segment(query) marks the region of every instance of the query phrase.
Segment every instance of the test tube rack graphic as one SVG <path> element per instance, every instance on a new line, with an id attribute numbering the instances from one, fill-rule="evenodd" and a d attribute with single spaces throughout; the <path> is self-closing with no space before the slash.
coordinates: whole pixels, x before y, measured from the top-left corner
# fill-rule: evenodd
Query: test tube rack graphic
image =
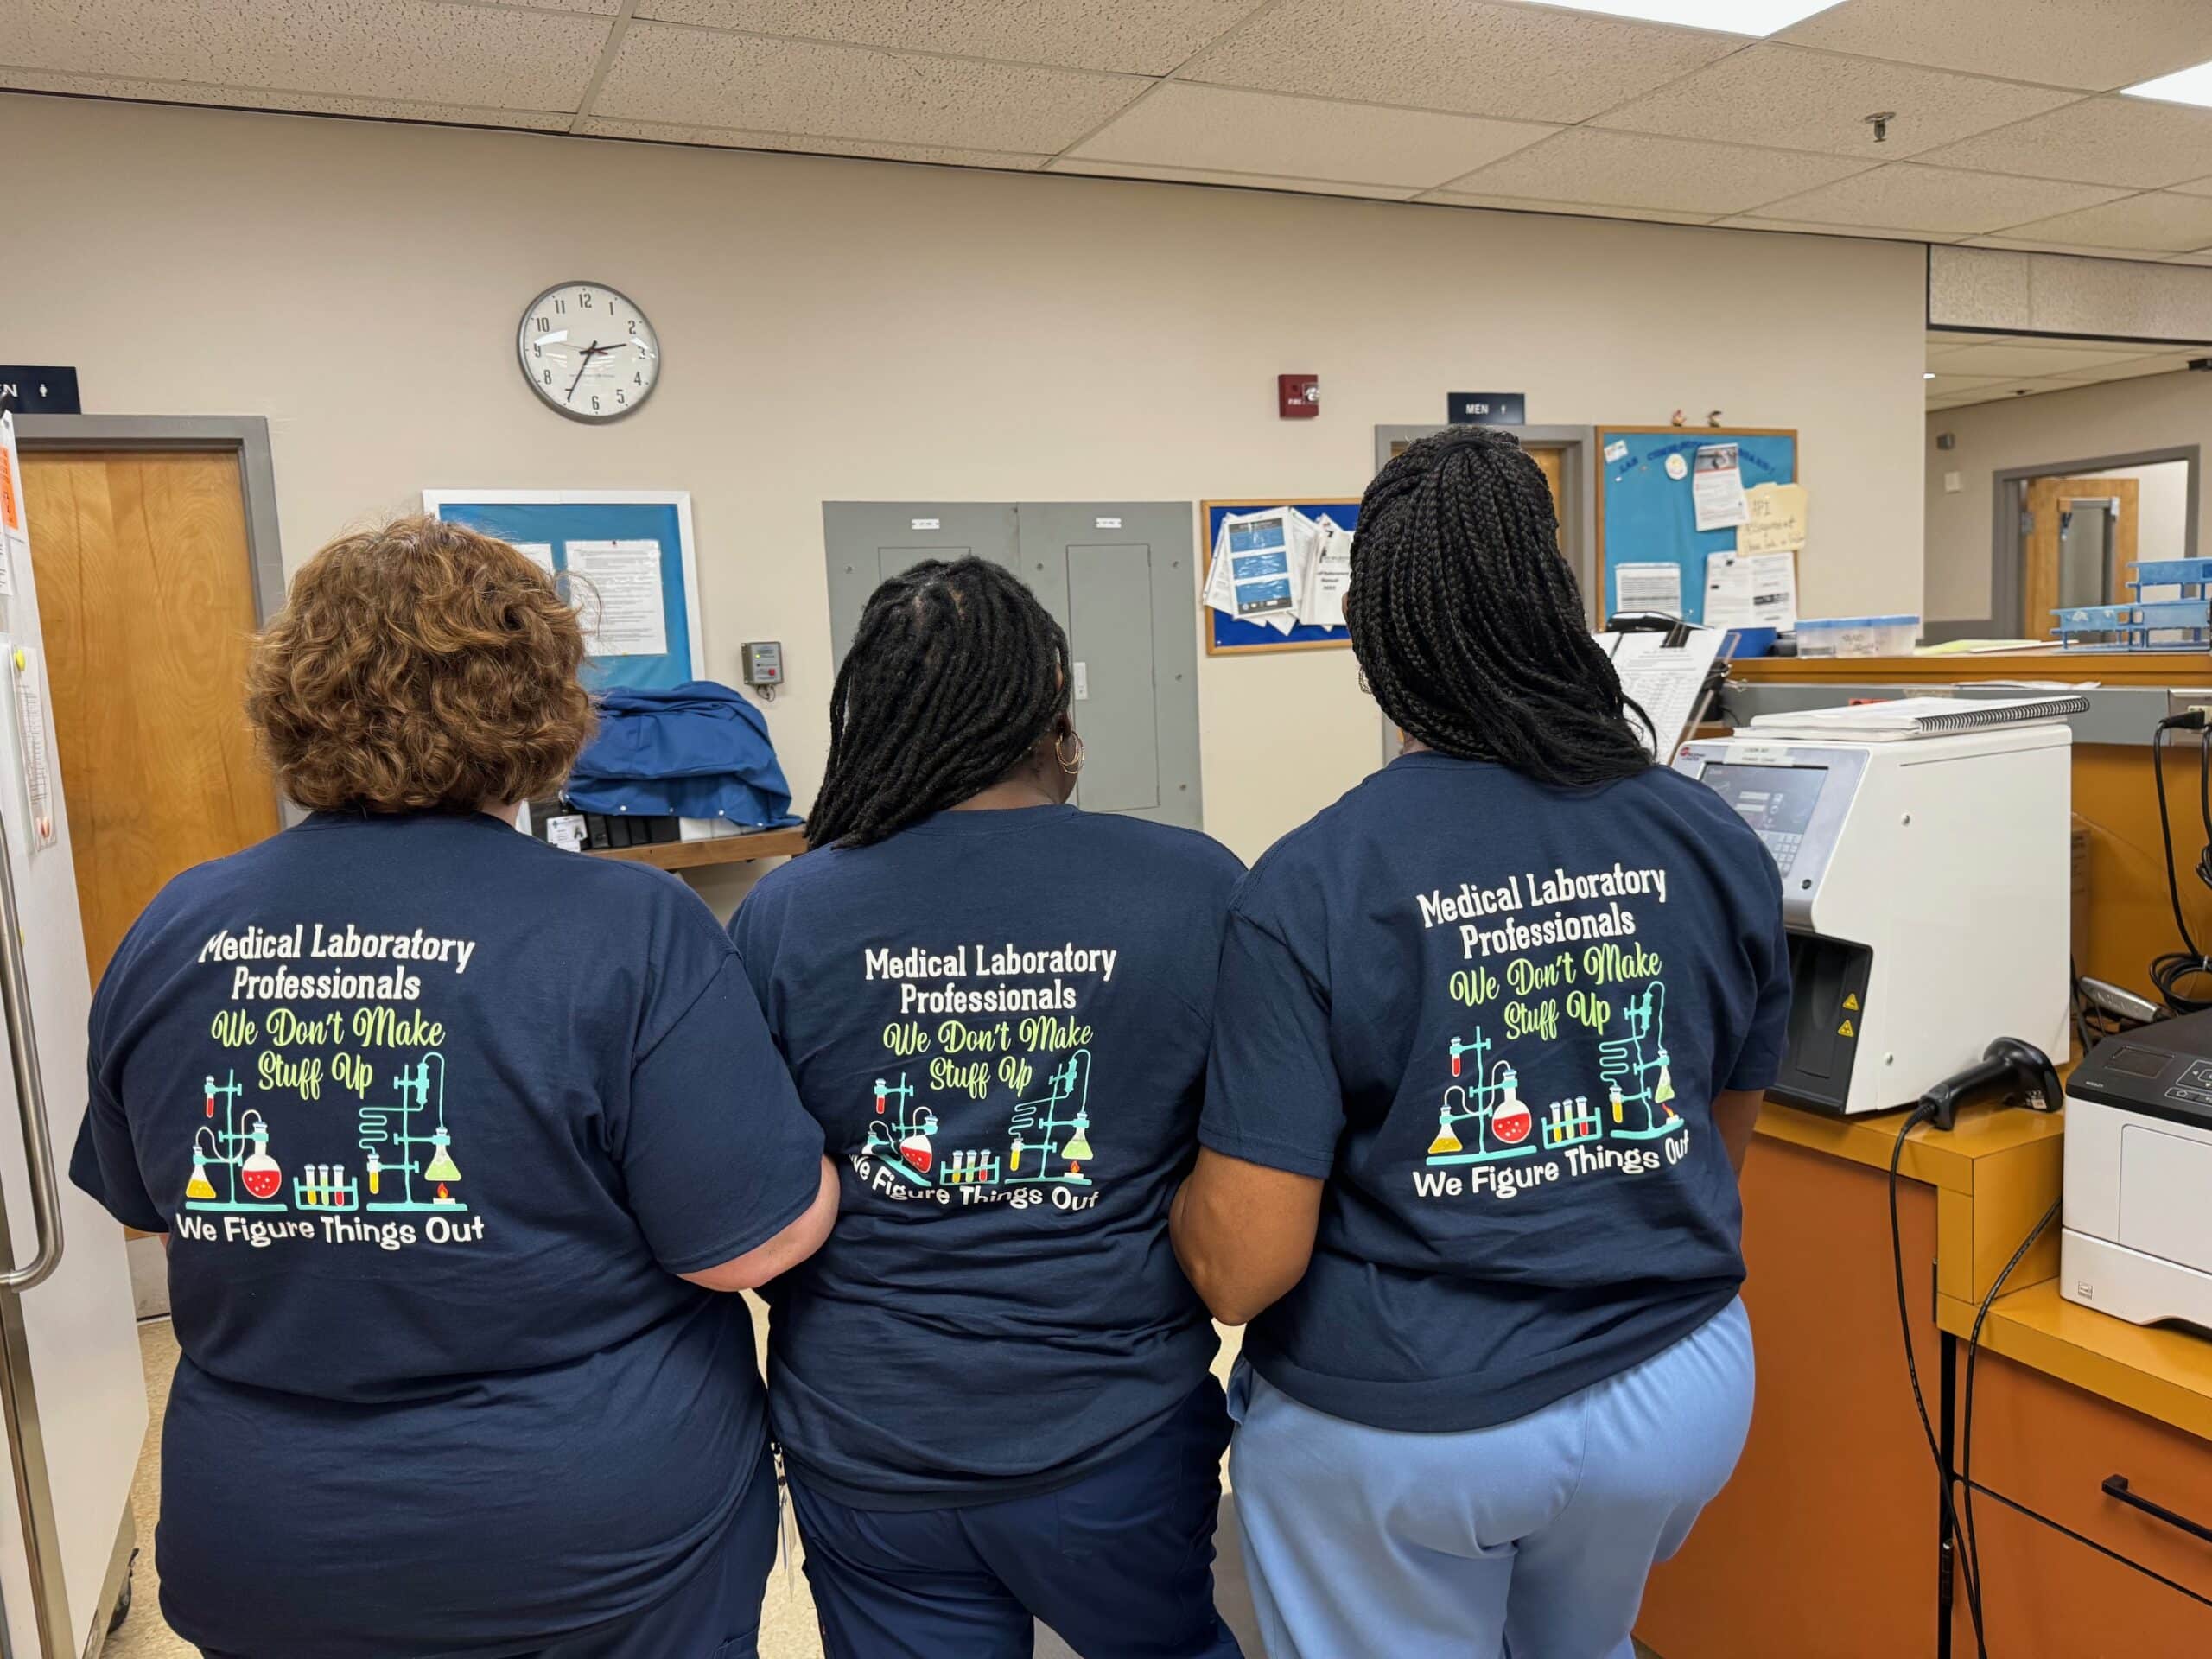
<path id="1" fill-rule="evenodd" d="M 450 1196 L 449 1185 L 461 1178 L 452 1162 L 444 1115 L 445 1060 L 441 1051 L 425 1051 L 411 1071 L 403 1064 L 394 1082 L 398 1098 L 397 1105 L 362 1105 L 358 1111 L 359 1142 L 366 1157 L 365 1167 L 370 1198 L 362 1207 L 370 1211 L 465 1211 L 468 1205 Z M 436 1061 L 435 1127 L 429 1134 L 416 1133 L 413 1120 L 429 1108 L 430 1061 Z M 400 1197 L 383 1199 L 375 1198 L 385 1180 L 397 1178 Z M 418 1198 L 414 1184 L 418 1173 L 433 1189 Z M 416 1161 L 415 1147 L 432 1148 L 426 1164 Z M 397 1148 L 397 1158 L 387 1160 L 378 1148 L 388 1145 Z"/>
<path id="2" fill-rule="evenodd" d="M 997 1154 L 976 1150 L 954 1151 L 946 1156 L 942 1180 L 944 1185 L 984 1185 L 999 1184 L 1001 1173 L 1000 1160 Z"/>
<path id="3" fill-rule="evenodd" d="M 1054 1183 L 1088 1186 L 1093 1183 L 1081 1168 L 1093 1155 L 1088 1135 L 1087 1100 L 1091 1060 L 1087 1046 L 1071 1051 L 1065 1061 L 1047 1075 L 1046 1093 L 1017 1102 L 1008 1128 L 1009 1146 L 1003 1180 L 1007 1184 Z M 1062 1115 L 1071 1103 L 1072 1113 Z"/>
<path id="4" fill-rule="evenodd" d="M 912 1103 L 913 1090 L 902 1070 L 896 1085 L 879 1077 L 873 1082 L 875 1116 L 868 1120 L 862 1150 L 918 1187 L 928 1188 L 935 1185 L 936 1165 L 928 1172 L 917 1171 L 901 1154 L 900 1143 L 916 1134 L 929 1136 L 940 1131 L 934 1112 L 927 1107 L 915 1108 Z M 888 1102 L 897 1100 L 896 1112 L 888 1112 Z"/>
<path id="5" fill-rule="evenodd" d="M 1600 1072 L 1611 1086 L 1619 1089 L 1620 1101 L 1609 1103 L 1613 1114 L 1622 1120 L 1608 1126 L 1610 1138 L 1630 1141 L 1660 1139 L 1681 1127 L 1683 1121 L 1669 1104 L 1673 1094 L 1669 1057 L 1664 1039 L 1665 985 L 1655 978 L 1638 994 L 1629 996 L 1623 1009 L 1624 1033 L 1599 1043 Z"/>
<path id="6" fill-rule="evenodd" d="M 347 1177 L 344 1166 L 306 1166 L 292 1183 L 296 1206 L 334 1213 L 354 1211 L 359 1207 L 359 1181 Z M 440 1208 L 456 1208 L 449 1204 Z"/>
<path id="7" fill-rule="evenodd" d="M 238 1113 L 238 1102 L 243 1090 L 232 1068 L 221 1085 L 208 1075 L 204 1084 L 207 1115 L 212 1118 L 217 1096 L 223 1099 L 222 1128 L 203 1123 L 194 1137 L 194 1181 L 205 1180 L 211 1160 L 225 1172 L 227 1197 L 207 1198 L 186 1197 L 183 1207 L 193 1211 L 277 1212 L 289 1208 L 279 1198 L 264 1201 L 240 1196 L 239 1173 L 250 1146 L 267 1141 L 268 1122 L 257 1107 Z M 214 1155 L 212 1160 L 200 1149 L 203 1137 L 210 1143 Z"/>
<path id="8" fill-rule="evenodd" d="M 1438 1128 L 1425 1160 L 1432 1166 L 1476 1163 L 1530 1155 L 1540 1149 L 1534 1137 L 1514 1143 L 1492 1141 L 1491 1125 L 1498 1110 L 1510 1104 L 1518 1104 L 1516 1072 L 1502 1057 L 1484 1073 L 1484 1058 L 1491 1046 L 1479 1026 L 1471 1041 L 1452 1038 L 1448 1048 L 1452 1075 L 1465 1077 L 1465 1056 L 1473 1056 L 1472 1077 L 1468 1082 L 1452 1084 L 1446 1089 L 1440 1106 Z M 1469 1150 L 1459 1133 L 1459 1125 L 1471 1122 L 1475 1126 L 1476 1147 Z"/>
<path id="9" fill-rule="evenodd" d="M 1604 1131 L 1601 1115 L 1590 1106 L 1586 1097 L 1578 1096 L 1571 1100 L 1560 1100 L 1548 1106 L 1542 1122 L 1542 1141 L 1546 1149 L 1555 1149 L 1599 1138 Z"/>

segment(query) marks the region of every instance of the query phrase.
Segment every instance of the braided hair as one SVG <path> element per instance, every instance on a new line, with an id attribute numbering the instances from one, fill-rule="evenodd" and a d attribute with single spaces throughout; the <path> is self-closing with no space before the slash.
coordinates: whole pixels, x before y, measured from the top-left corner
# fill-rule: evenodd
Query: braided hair
<path id="1" fill-rule="evenodd" d="M 1649 720 L 1624 694 L 1612 664 L 1592 639 L 1578 585 L 1558 548 L 1556 512 L 1545 476 L 1509 433 L 1462 426 L 1420 440 L 1387 463 L 1371 481 L 1360 506 L 1344 615 L 1363 677 L 1384 712 L 1408 734 L 1446 755 L 1497 762 L 1546 784 L 1586 786 L 1636 774 L 1653 763 L 1629 717 Z"/>
<path id="2" fill-rule="evenodd" d="M 956 562 L 925 561 L 884 582 L 868 601 L 849 650 L 836 677 L 830 701 L 831 738 L 824 779 L 805 830 L 810 848 L 876 842 L 1000 781 L 1032 754 L 1070 707 L 1069 649 L 1065 632 L 1020 579 L 1002 566 L 969 556 Z"/>

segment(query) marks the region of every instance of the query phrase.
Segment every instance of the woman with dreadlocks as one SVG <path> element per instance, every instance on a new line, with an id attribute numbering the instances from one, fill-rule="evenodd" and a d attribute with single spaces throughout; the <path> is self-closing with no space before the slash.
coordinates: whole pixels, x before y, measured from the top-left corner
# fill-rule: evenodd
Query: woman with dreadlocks
<path id="1" fill-rule="evenodd" d="M 1709 789 L 1651 764 L 1637 710 L 1592 638 L 1541 473 L 1508 435 L 1476 427 L 1419 442 L 1376 476 L 1360 509 L 1345 615 L 1365 683 L 1408 740 L 1402 755 L 1266 854 L 1238 890 L 1224 942 L 1198 1161 L 1173 1211 L 1177 1251 L 1217 1319 L 1249 1326 L 1231 1394 L 1236 1513 L 1272 1659 L 1506 1651 L 1556 1659 L 1624 1659 L 1644 1582 L 1732 1472 L 1748 1427 L 1752 1383 L 1737 1179 L 1762 1091 L 1777 1075 L 1789 999 L 1778 876 L 1756 836 Z"/>
<path id="2" fill-rule="evenodd" d="M 1226 1402 L 1210 1371 L 1217 1338 L 1166 1237 L 1169 1197 L 1192 1161 L 1217 964 L 1239 861 L 1203 835 L 1070 806 L 1085 750 L 1071 721 L 1067 639 L 1017 576 L 974 558 L 918 564 L 875 590 L 832 689 L 828 767 L 806 831 L 812 851 L 764 878 L 739 910 L 731 931 L 801 1096 L 845 1169 L 842 1220 L 808 1269 L 771 1286 L 770 1402 L 830 1659 L 995 1659 L 1031 1652 L 1033 1618 L 1090 1658 L 1235 1659 L 1238 1644 L 1214 1611 L 1211 1566 Z"/>

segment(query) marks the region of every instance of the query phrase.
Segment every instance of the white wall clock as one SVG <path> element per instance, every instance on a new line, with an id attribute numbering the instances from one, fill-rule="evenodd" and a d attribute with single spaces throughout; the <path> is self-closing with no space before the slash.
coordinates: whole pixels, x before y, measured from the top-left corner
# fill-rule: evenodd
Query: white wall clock
<path id="1" fill-rule="evenodd" d="M 522 316 L 517 340 L 519 365 L 532 390 L 550 406 L 572 419 L 595 423 L 617 420 L 632 412 L 646 400 L 656 385 L 662 361 L 657 335 L 642 311 L 623 293 L 600 283 L 569 282 L 548 289 L 531 302 Z"/>

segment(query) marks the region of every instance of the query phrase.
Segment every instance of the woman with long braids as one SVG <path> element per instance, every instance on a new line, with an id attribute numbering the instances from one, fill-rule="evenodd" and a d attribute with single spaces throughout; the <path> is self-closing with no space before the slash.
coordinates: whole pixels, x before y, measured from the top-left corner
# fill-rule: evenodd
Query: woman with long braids
<path id="1" fill-rule="evenodd" d="M 872 595 L 832 690 L 829 765 L 807 831 L 811 852 L 765 877 L 740 909 L 731 930 L 777 1042 L 844 1173 L 842 1219 L 819 1255 L 771 1287 L 770 1397 L 830 1659 L 1006 1659 L 1030 1654 L 1035 1618 L 1089 1659 L 1233 1659 L 1239 1648 L 1214 1611 L 1211 1566 L 1226 1403 L 1209 1370 L 1217 1338 L 1166 1237 L 1170 1196 L 1192 1162 L 1217 959 L 1239 861 L 1202 835 L 1070 806 L 1084 751 L 1069 716 L 1071 671 L 1065 634 L 1017 576 L 976 558 L 915 565 Z"/>
<path id="2" fill-rule="evenodd" d="M 1250 1326 L 1231 1392 L 1237 1510 L 1270 1659 L 1454 1653 L 1624 1659 L 1648 1571 L 1675 1550 L 1736 1464 L 1753 1393 L 1737 1181 L 1761 1096 L 1780 1060 L 1789 995 L 1778 875 L 1756 836 L 1711 791 L 1651 763 L 1637 709 L 1591 636 L 1542 474 L 1508 435 L 1476 427 L 1419 442 L 1376 476 L 1359 516 L 1346 617 L 1365 683 L 1408 740 L 1402 755 L 1266 854 L 1238 890 L 1224 943 L 1198 1163 L 1174 1205 L 1177 1252 L 1218 1319 Z"/>

